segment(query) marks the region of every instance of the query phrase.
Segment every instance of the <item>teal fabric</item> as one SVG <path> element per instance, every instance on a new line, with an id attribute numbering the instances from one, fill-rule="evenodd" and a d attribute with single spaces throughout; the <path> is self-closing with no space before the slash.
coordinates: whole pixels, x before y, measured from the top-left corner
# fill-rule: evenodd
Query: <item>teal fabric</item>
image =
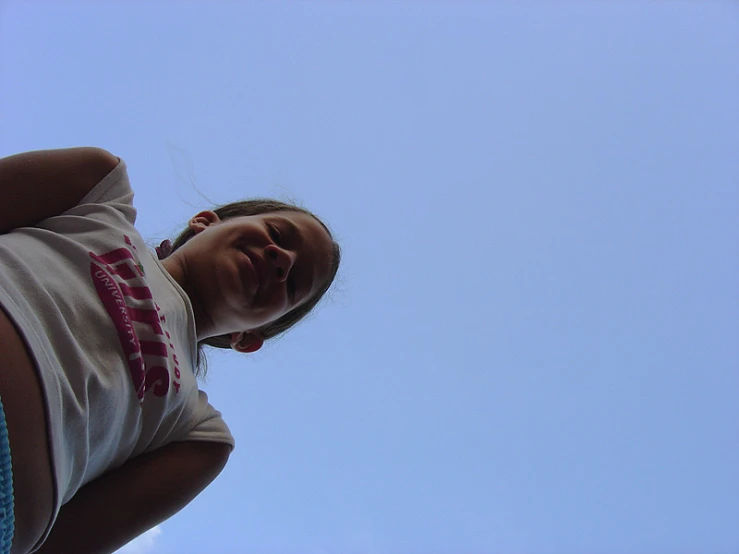
<path id="1" fill-rule="evenodd" d="M 2 403 L 0 400 L 0 554 L 9 554 L 12 542 L 14 530 L 14 502 L 11 457 L 4 411 L 2 407 Z"/>

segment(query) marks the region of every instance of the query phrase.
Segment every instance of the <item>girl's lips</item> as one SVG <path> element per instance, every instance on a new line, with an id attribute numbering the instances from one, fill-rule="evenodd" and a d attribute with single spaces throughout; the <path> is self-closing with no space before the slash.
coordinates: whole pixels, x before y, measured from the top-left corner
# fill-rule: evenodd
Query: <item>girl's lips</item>
<path id="1" fill-rule="evenodd" d="M 257 289 L 255 293 L 255 300 L 260 296 L 263 290 L 263 286 L 265 281 L 265 268 L 263 260 L 259 256 L 252 252 L 247 251 L 246 254 L 250 262 L 251 267 L 255 274 L 257 285 Z"/>
<path id="2" fill-rule="evenodd" d="M 261 278 L 256 266 L 252 257 L 248 252 L 244 251 L 245 264 L 244 262 L 243 266 L 247 268 L 250 275 L 248 280 L 252 280 L 256 285 L 256 286 L 253 298 L 253 302 L 256 302 L 260 289 L 261 285 Z"/>

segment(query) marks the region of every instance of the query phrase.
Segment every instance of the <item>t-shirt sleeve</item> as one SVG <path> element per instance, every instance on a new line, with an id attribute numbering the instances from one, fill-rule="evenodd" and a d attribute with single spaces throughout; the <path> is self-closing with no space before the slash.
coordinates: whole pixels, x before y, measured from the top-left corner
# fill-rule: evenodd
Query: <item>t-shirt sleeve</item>
<path id="1" fill-rule="evenodd" d="M 221 442 L 229 444 L 233 449 L 235 446 L 235 441 L 231 433 L 229 428 L 223 419 L 221 413 L 210 404 L 206 393 L 202 391 L 198 391 L 198 406 L 195 415 L 193 419 L 194 425 L 190 431 L 177 441 L 204 441 Z"/>
<path id="2" fill-rule="evenodd" d="M 91 204 L 106 205 L 122 213 L 131 224 L 135 223 L 136 215 L 136 211 L 133 205 L 134 192 L 131 187 L 126 165 L 124 161 L 119 158 L 119 164 L 84 196 L 77 206 L 80 207 Z"/>

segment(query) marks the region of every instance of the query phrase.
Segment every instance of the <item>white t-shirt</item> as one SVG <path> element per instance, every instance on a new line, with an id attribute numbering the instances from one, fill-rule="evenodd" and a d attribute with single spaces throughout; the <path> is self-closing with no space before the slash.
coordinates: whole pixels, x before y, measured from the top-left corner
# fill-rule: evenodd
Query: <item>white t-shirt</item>
<path id="1" fill-rule="evenodd" d="M 193 372 L 197 350 L 194 314 L 188 297 L 155 257 L 134 227 L 136 212 L 125 163 L 121 162 L 73 208 L 31 227 L 20 228 L 0 236 L 0 303 L 23 335 L 35 360 L 46 400 L 55 489 L 54 522 L 61 506 L 70 500 L 80 487 L 136 456 L 174 441 L 190 440 L 224 442 L 234 446 L 234 440 L 220 413 L 210 405 L 206 394 L 200 390 Z"/>

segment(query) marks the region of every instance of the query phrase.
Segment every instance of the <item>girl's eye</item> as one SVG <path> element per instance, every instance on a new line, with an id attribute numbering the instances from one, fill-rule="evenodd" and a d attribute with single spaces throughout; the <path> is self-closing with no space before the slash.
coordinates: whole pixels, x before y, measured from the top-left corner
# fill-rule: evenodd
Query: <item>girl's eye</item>
<path id="1" fill-rule="evenodd" d="M 272 240 L 279 246 L 281 242 L 281 237 L 278 229 L 272 225 L 268 225 L 269 234 Z"/>

